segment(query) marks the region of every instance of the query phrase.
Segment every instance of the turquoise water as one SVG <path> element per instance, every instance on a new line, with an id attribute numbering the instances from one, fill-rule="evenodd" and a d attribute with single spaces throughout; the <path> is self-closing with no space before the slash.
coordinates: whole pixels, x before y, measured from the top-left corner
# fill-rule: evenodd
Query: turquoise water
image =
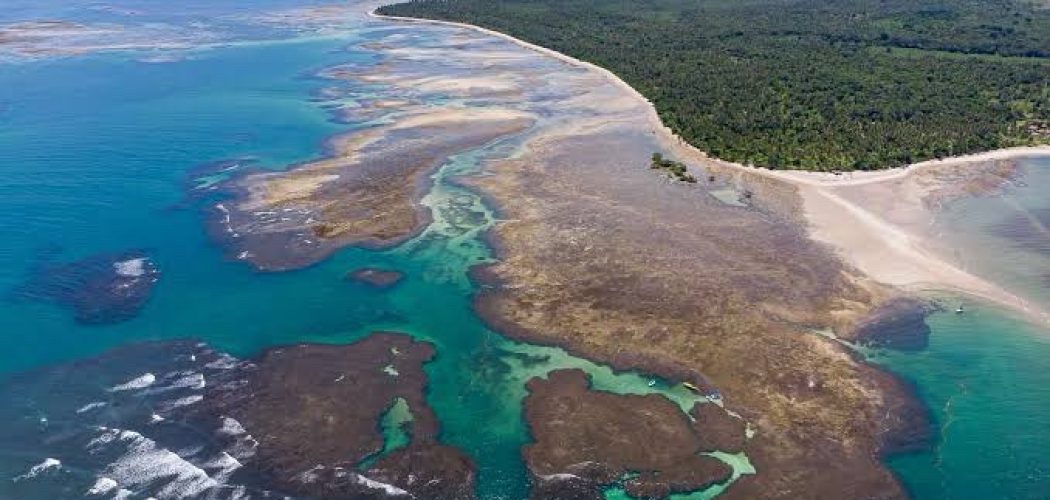
<path id="1" fill-rule="evenodd" d="M 917 499 L 945 499 L 1046 498 L 1050 490 L 1050 459 L 1045 451 L 1050 447 L 1050 332 L 999 311 L 982 307 L 962 315 L 944 313 L 933 316 L 930 321 L 933 332 L 928 349 L 915 353 L 884 352 L 875 358 L 917 384 L 919 394 L 932 410 L 939 430 L 935 449 L 929 452 L 896 457 L 889 462 Z"/>
<path id="2" fill-rule="evenodd" d="M 43 364 L 91 356 L 119 344 L 140 340 L 196 337 L 234 355 L 249 356 L 268 346 L 304 341 L 347 342 L 380 328 L 404 331 L 435 343 L 439 355 L 427 368 L 431 383 L 428 398 L 443 423 L 442 441 L 464 448 L 479 464 L 479 492 L 482 498 L 522 498 L 526 485 L 518 450 L 528 437 L 520 417 L 525 381 L 556 368 L 577 367 L 590 372 L 596 389 L 625 393 L 659 392 L 687 409 L 697 396 L 661 382 L 652 388 L 641 374 L 617 373 L 556 349 L 513 343 L 483 327 L 470 308 L 475 291 L 465 272 L 471 265 L 492 259 L 480 237 L 495 217 L 477 196 L 444 180 L 473 171 L 479 159 L 514 147 L 514 140 L 457 157 L 436 174 L 435 188 L 424 201 L 435 211 L 435 223 L 414 241 L 382 253 L 350 248 L 309 269 L 279 274 L 258 274 L 240 262 L 229 262 L 205 236 L 197 210 L 172 208 L 184 199 L 187 172 L 203 162 L 251 156 L 264 168 L 279 168 L 318 156 L 325 138 L 347 128 L 333 123 L 311 94 L 324 84 L 309 76 L 321 68 L 338 63 L 373 61 L 373 54 L 343 49 L 376 36 L 364 30 L 325 38 L 298 38 L 195 51 L 190 58 L 169 64 L 139 63 L 139 54 L 108 54 L 1 65 L 0 75 L 0 235 L 0 291 L 19 285 L 41 251 L 58 247 L 62 261 L 131 248 L 147 248 L 163 274 L 151 300 L 137 318 L 121 324 L 89 327 L 75 324 L 69 311 L 50 304 L 0 301 L 0 373 L 12 373 Z M 930 349 L 917 353 L 882 353 L 877 359 L 915 382 L 945 429 L 940 445 L 933 452 L 892 459 L 891 464 L 919 498 L 1038 497 L 1050 489 L 1045 479 L 1050 462 L 1042 451 L 1050 447 L 1048 376 L 1050 350 L 1045 331 L 979 306 L 970 315 L 935 315 Z M 384 293 L 343 281 L 344 273 L 366 265 L 405 271 L 406 281 Z M 381 424 L 393 448 L 404 442 L 399 423 L 408 417 L 395 410 Z M 745 457 L 719 456 L 742 472 L 753 471 Z M 692 496 L 705 499 L 720 491 L 716 488 Z"/>
<path id="3" fill-rule="evenodd" d="M 435 212 L 435 223 L 416 239 L 386 252 L 348 249 L 319 264 L 299 271 L 266 275 L 229 260 L 206 238 L 198 210 L 173 208 L 184 200 L 188 172 L 201 163 L 250 156 L 263 168 L 278 168 L 317 157 L 326 138 L 348 127 L 331 123 L 328 114 L 310 96 L 324 84 L 309 75 L 336 63 L 373 61 L 375 55 L 344 48 L 374 35 L 362 31 L 330 38 L 308 38 L 249 43 L 220 49 L 195 51 L 191 58 L 167 64 L 142 64 L 137 54 L 105 54 L 7 65 L 0 74 L 0 102 L 7 103 L 0 131 L 0 176 L 0 209 L 7 215 L 0 223 L 6 241 L 0 257 L 0 289 L 10 289 L 23 281 L 41 251 L 59 248 L 59 259 L 69 261 L 102 252 L 144 247 L 163 273 L 152 298 L 136 319 L 106 327 L 77 325 L 68 311 L 46 303 L 0 301 L 0 349 L 9 355 L 0 360 L 0 373 L 13 373 L 43 364 L 84 358 L 126 342 L 193 337 L 238 356 L 250 356 L 269 346 L 307 341 L 349 342 L 376 330 L 401 330 L 436 344 L 438 357 L 426 367 L 431 381 L 428 398 L 442 423 L 442 441 L 464 448 L 477 462 L 480 498 L 523 498 L 527 478 L 519 453 L 528 436 L 520 415 L 525 381 L 557 368 L 576 367 L 591 373 L 595 389 L 626 393 L 662 393 L 687 409 L 700 398 L 684 389 L 661 382 L 652 387 L 641 374 L 619 373 L 555 349 L 514 343 L 488 330 L 472 312 L 471 299 L 476 290 L 467 277 L 468 267 L 492 259 L 480 236 L 495 218 L 477 195 L 445 181 L 452 176 L 470 173 L 485 154 L 506 154 L 514 144 L 496 144 L 456 158 L 435 174 L 435 186 L 424 201 Z M 396 287 L 384 292 L 344 281 L 346 271 L 365 266 L 399 269 L 408 277 Z M 392 450 L 405 441 L 399 425 L 406 417 L 395 409 L 380 424 Z M 750 469 L 745 457 L 726 457 L 744 473 Z"/>
<path id="4" fill-rule="evenodd" d="M 20 282 L 41 248 L 59 246 L 64 261 L 135 246 L 148 249 L 164 274 L 146 310 L 135 320 L 109 327 L 86 328 L 73 325 L 68 312 L 45 304 L 0 303 L 0 348 L 9 353 L 0 364 L 0 371 L 20 370 L 40 363 L 84 356 L 128 340 L 204 335 L 242 354 L 283 338 L 289 342 L 304 331 L 322 333 L 343 329 L 348 317 L 326 307 L 335 296 L 362 309 L 376 300 L 325 276 L 323 267 L 305 272 L 314 279 L 291 275 L 262 276 L 239 264 L 225 262 L 203 233 L 200 217 L 194 210 L 170 210 L 182 200 L 185 171 L 204 161 L 252 155 L 273 168 L 315 156 L 324 137 L 338 131 L 323 111 L 303 98 L 318 84 L 303 77 L 325 65 L 355 57 L 347 53 L 333 53 L 344 41 L 304 41 L 203 52 L 194 59 L 173 64 L 142 64 L 126 56 L 106 55 L 5 66 L 0 75 L 0 101 L 10 103 L 0 134 L 0 177 L 0 212 L 10 215 L 0 222 L 5 244 L 0 254 L 0 289 L 8 290 Z"/>
<path id="5" fill-rule="evenodd" d="M 1050 448 L 1050 323 L 1039 313 L 1023 318 L 967 298 L 953 297 L 945 299 L 950 308 L 961 302 L 968 305 L 966 314 L 943 312 L 929 318 L 932 333 L 928 349 L 914 353 L 881 352 L 874 359 L 916 383 L 918 392 L 933 412 L 939 431 L 933 451 L 892 458 L 890 463 L 917 498 L 1047 498 L 1050 494 L 1050 459 L 1044 451 Z M 1022 181 L 996 195 L 954 201 L 938 218 L 937 225 L 944 242 L 955 249 L 954 259 L 961 267 L 995 282 L 1024 297 L 1034 310 L 1046 311 L 1050 301 L 1050 235 L 1046 229 L 1050 215 L 1050 197 L 1045 196 L 1050 182 L 1050 156 L 1021 160 Z"/>

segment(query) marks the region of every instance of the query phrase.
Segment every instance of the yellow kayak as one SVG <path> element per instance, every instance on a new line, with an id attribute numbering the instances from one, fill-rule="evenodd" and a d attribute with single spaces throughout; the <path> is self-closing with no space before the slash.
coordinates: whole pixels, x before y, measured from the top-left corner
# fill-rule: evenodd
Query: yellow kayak
<path id="1" fill-rule="evenodd" d="M 694 384 L 690 382 L 683 382 L 682 385 L 686 388 L 692 391 L 697 393 L 701 393 L 701 391 L 699 387 Z"/>

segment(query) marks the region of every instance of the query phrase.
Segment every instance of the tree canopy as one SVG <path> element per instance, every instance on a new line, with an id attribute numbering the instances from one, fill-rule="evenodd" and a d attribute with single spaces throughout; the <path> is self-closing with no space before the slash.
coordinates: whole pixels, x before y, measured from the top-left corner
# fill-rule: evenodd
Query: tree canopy
<path id="1" fill-rule="evenodd" d="M 1027 144 L 1050 142 L 1050 9 L 1020 0 L 630 0 L 416 0 L 379 9 L 383 14 L 457 21 L 494 29 L 608 68 L 649 98 L 666 124 L 691 144 L 719 158 L 770 167 L 820 170 L 885 168 L 927 159 Z"/>

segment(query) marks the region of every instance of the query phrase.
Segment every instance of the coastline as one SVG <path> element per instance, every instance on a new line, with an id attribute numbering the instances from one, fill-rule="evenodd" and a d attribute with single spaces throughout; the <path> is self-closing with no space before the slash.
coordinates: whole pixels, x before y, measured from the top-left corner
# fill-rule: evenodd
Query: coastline
<path id="1" fill-rule="evenodd" d="M 873 171 L 857 171 L 838 174 L 827 172 L 817 172 L 797 170 L 772 170 L 733 164 L 740 167 L 765 173 L 794 183 L 824 186 L 852 186 L 898 179 L 925 169 L 942 166 L 961 165 L 980 162 L 1021 159 L 1036 156 L 1050 156 L 1050 145 L 1022 146 L 987 151 L 978 153 L 927 160 L 910 164 L 905 166 Z"/>
<path id="2" fill-rule="evenodd" d="M 960 164 L 981 161 L 1021 158 L 1031 156 L 1050 155 L 1050 145 L 1022 146 L 921 161 L 904 166 L 872 171 L 858 171 L 850 173 L 859 179 L 845 179 L 831 173 L 800 170 L 772 170 L 719 159 L 685 142 L 660 120 L 653 105 L 647 98 L 608 69 L 520 39 L 507 34 L 478 26 L 460 22 L 383 15 L 377 12 L 378 6 L 367 12 L 370 17 L 401 22 L 434 24 L 469 29 L 505 40 L 525 48 L 554 58 L 569 64 L 598 72 L 615 84 L 645 102 L 649 109 L 648 118 L 666 138 L 675 141 L 670 149 L 683 150 L 702 157 L 701 161 L 714 163 L 721 166 L 727 166 L 762 175 L 775 177 L 796 183 L 845 185 L 880 181 L 905 175 L 915 170 L 937 165 Z"/>
<path id="3" fill-rule="evenodd" d="M 653 105 L 647 98 L 608 69 L 494 30 L 459 22 L 382 15 L 377 12 L 378 6 L 368 11 L 370 17 L 401 22 L 434 24 L 468 29 L 499 38 L 574 66 L 597 72 L 616 86 L 645 103 L 646 119 L 662 146 L 684 159 L 708 168 L 715 167 L 781 181 L 794 187 L 803 201 L 803 214 L 814 239 L 829 245 L 850 264 L 874 279 L 909 292 L 941 291 L 964 294 L 1010 308 L 1036 321 L 1048 321 L 1047 312 L 1037 310 L 1028 301 L 996 284 L 959 268 L 927 248 L 919 234 L 894 225 L 855 202 L 827 190 L 831 188 L 865 185 L 899 180 L 933 167 L 956 165 L 1050 155 L 1050 145 L 1016 147 L 919 162 L 902 167 L 837 175 L 833 173 L 792 170 L 773 170 L 717 159 L 684 141 L 661 121 Z M 872 254 L 889 251 L 890 258 L 876 258 Z M 859 226 L 867 236 L 858 241 L 856 233 Z M 909 270 L 920 270 L 910 275 Z"/>
<path id="4" fill-rule="evenodd" d="M 645 106 L 601 76 L 490 36 L 456 28 L 367 20 L 367 2 L 338 11 L 306 10 L 300 18 L 347 19 L 361 32 L 309 44 L 259 42 L 260 47 L 221 49 L 192 63 L 195 79 L 177 78 L 157 89 L 157 70 L 184 74 L 177 64 L 118 73 L 106 60 L 45 64 L 33 78 L 13 78 L 11 120 L 21 132 L 5 139 L 14 165 L 11 186 L 48 186 L 10 199 L 9 244 L 6 284 L 18 283 L 20 269 L 48 254 L 62 262 L 114 248 L 146 248 L 169 275 L 137 319 L 118 326 L 80 326 L 56 306 L 6 303 L 0 325 L 34 334 L 7 336 L 8 422 L 0 497 L 50 500 L 55 491 L 84 492 L 98 481 L 145 496 L 213 483 L 216 494 L 259 493 L 283 470 L 317 480 L 306 487 L 323 496 L 325 484 L 401 489 L 421 498 L 456 498 L 448 489 L 464 488 L 464 498 L 547 498 L 538 486 L 573 486 L 577 463 L 601 464 L 692 445 L 688 436 L 667 436 L 639 396 L 676 403 L 665 412 L 690 421 L 702 439 L 722 443 L 702 448 L 735 470 L 732 478 L 686 498 L 875 498 L 1028 497 L 1050 489 L 1047 456 L 1050 420 L 1050 332 L 997 317 L 1015 310 L 946 293 L 929 297 L 937 305 L 923 351 L 885 348 L 894 333 L 881 322 L 875 342 L 846 328 L 889 291 L 813 242 L 803 214 L 802 186 L 739 169 L 711 167 L 717 182 L 691 161 L 698 184 L 686 184 L 648 167 L 651 151 L 668 152 L 647 126 Z M 258 272 L 246 261 L 227 262 L 202 228 L 202 214 L 222 180 L 337 156 L 342 127 L 433 101 L 356 100 L 416 93 L 419 82 L 443 83 L 465 74 L 492 77 L 463 93 L 480 108 L 502 102 L 544 117 L 528 130 L 455 156 L 425 176 L 410 199 L 428 217 L 409 242 L 378 252 L 355 243 L 296 272 Z M 568 369 L 587 374 L 592 390 L 556 395 L 578 411 L 528 417 L 529 389 Z M 901 178 L 829 188 L 830 192 L 882 218 L 882 196 L 894 202 Z M 377 86 L 323 84 L 303 76 L 337 66 L 348 76 L 361 73 L 345 61 L 387 61 Z M 951 216 L 980 228 L 973 212 L 996 214 L 998 198 L 980 197 L 953 202 Z M 1009 187 L 1033 193 L 1038 206 L 1050 176 L 1048 156 Z M 347 275 L 365 269 L 404 272 L 405 279 L 388 290 L 346 281 Z M 435 352 L 420 373 L 418 349 L 380 343 L 358 350 L 375 332 L 407 332 L 405 340 Z M 529 464 L 526 446 L 544 442 L 569 451 L 555 468 Z M 89 119 L 97 133 L 93 141 L 54 131 L 72 115 L 93 117 L 92 108 L 110 111 Z M 81 81 L 111 81 L 92 103 L 80 103 Z M 1001 260 L 1025 272 L 1040 271 L 1049 260 Z M 242 107 L 245 80 L 269 89 Z M 489 92 L 508 80 L 534 92 L 497 94 Z M 351 469 L 349 448 L 375 452 Z M 583 408 L 591 396 L 626 405 Z M 940 244 L 941 255 L 967 271 L 972 257 L 952 259 Z M 563 427 L 562 437 L 546 435 L 537 423 Z M 987 244 L 991 258 L 1005 257 L 1005 245 Z M 628 487 L 593 494 L 627 499 Z M 361 105 L 336 114 L 341 96 Z M 227 412 L 205 393 L 227 394 Z M 342 491 L 342 495 L 380 496 L 382 491 Z M 340 477 L 314 466 L 345 467 Z M 652 472 L 666 468 L 643 464 L 629 469 Z M 693 466 L 695 453 L 671 464 Z M 581 457 L 611 439 L 617 445 Z M 201 117 L 181 131 L 182 116 Z M 280 400 L 308 399 L 284 410 Z M 961 299 L 967 314 L 953 314 Z"/>
<path id="5" fill-rule="evenodd" d="M 646 104 L 648 122 L 661 146 L 679 155 L 679 159 L 709 167 L 725 169 L 737 174 L 752 175 L 775 181 L 796 193 L 803 207 L 799 207 L 811 237 L 831 248 L 845 261 L 864 274 L 906 292 L 923 293 L 933 291 L 967 294 L 1024 315 L 1028 319 L 1038 317 L 1024 300 L 995 284 L 967 272 L 923 246 L 920 235 L 895 226 L 858 200 L 833 191 L 840 188 L 884 184 L 905 179 L 933 168 L 1050 155 L 1050 146 L 1013 148 L 921 162 L 903 167 L 874 172 L 859 172 L 842 176 L 815 172 L 767 170 L 715 159 L 682 141 L 660 122 L 650 102 L 608 70 L 491 30 L 460 23 L 380 15 L 372 10 L 372 17 L 408 22 L 429 23 L 468 29 L 500 38 L 575 66 L 596 70 L 612 83 L 639 98 Z M 893 416 L 895 425 L 880 432 L 880 460 L 887 455 L 914 450 L 930 437 L 922 434 L 931 428 L 922 423 L 926 410 L 911 383 L 881 365 L 858 359 L 858 363 L 871 367 L 867 373 L 877 385 L 888 384 L 880 389 L 888 406 L 899 405 Z M 543 344 L 556 344 L 576 354 L 594 359 L 609 354 L 585 345 L 569 345 L 541 335 L 498 310 L 491 290 L 475 298 L 475 307 L 486 322 L 513 338 Z M 880 244 L 889 244 L 891 252 L 873 261 L 859 258 L 851 251 L 876 249 L 875 255 L 886 250 L 868 246 L 870 242 L 854 240 L 842 231 L 868 232 Z M 498 289 L 500 284 L 508 281 L 506 275 L 487 266 L 473 269 L 472 278 L 484 287 Z M 630 358 L 613 356 L 611 364 L 618 367 L 661 366 L 658 358 L 648 359 L 644 356 Z M 899 267 L 879 268 L 886 261 L 900 261 L 921 270 L 931 266 L 934 272 L 918 274 L 921 279 L 908 278 L 908 271 Z M 831 204 L 825 215 L 838 220 L 829 225 L 822 220 L 814 220 L 814 199 Z M 754 478 L 746 478 L 730 495 L 756 493 Z M 498 256 L 505 253 L 496 234 L 486 236 Z M 760 452 L 754 455 L 760 468 L 772 465 Z M 504 211 L 504 207 L 494 204 L 496 210 Z M 494 196 L 486 194 L 485 199 L 494 200 Z"/>

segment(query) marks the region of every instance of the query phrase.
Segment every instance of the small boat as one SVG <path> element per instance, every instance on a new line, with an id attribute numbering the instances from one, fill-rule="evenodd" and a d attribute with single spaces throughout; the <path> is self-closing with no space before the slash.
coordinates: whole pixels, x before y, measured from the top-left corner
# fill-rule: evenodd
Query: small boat
<path id="1" fill-rule="evenodd" d="M 654 387 L 657 383 L 658 382 L 654 379 L 651 379 L 648 383 L 648 387 Z"/>
<path id="2" fill-rule="evenodd" d="M 965 312 L 962 304 L 960 304 L 955 311 L 956 314 L 962 314 Z"/>
<path id="3" fill-rule="evenodd" d="M 689 390 L 697 393 L 701 393 L 701 391 L 699 387 L 692 383 L 687 381 L 682 383 L 682 386 Z"/>

